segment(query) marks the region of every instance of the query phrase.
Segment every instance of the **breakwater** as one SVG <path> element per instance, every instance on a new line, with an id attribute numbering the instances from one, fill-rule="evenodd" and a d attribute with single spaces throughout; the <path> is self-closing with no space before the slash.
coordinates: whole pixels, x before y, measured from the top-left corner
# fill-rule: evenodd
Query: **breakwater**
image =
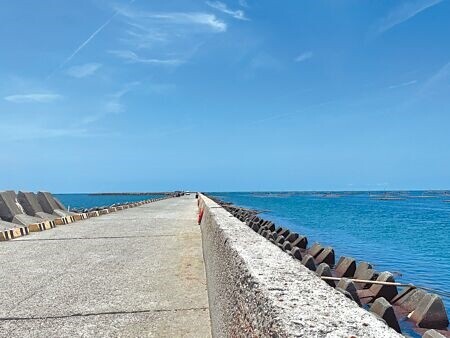
<path id="1" fill-rule="evenodd" d="M 407 287 L 399 288 L 394 279 L 394 275 L 388 272 L 379 272 L 374 269 L 372 264 L 363 261 L 357 264 L 356 260 L 350 257 L 341 257 L 336 263 L 334 248 L 324 247 L 318 243 L 309 246 L 307 238 L 286 228 L 278 227 L 272 222 L 259 218 L 255 211 L 241 208 L 216 200 L 226 209 L 267 240 L 287 253 L 320 276 L 329 277 L 327 283 L 332 286 L 359 305 L 369 309 L 373 312 L 387 321 L 390 326 L 400 331 L 399 321 L 403 328 L 408 327 L 409 323 L 414 323 L 416 331 L 421 334 L 425 332 L 427 328 L 433 328 L 440 329 L 441 334 L 448 336 L 447 326 L 448 320 L 442 300 L 439 296 L 413 287 Z M 404 319 L 410 317 L 409 321 Z M 354 281 L 356 279 L 363 281 Z"/>
<path id="2" fill-rule="evenodd" d="M 267 240 L 206 196 L 200 194 L 199 199 L 200 224 L 201 225 L 213 335 L 217 337 L 273 337 L 402 337 L 370 313 L 359 307 L 341 293 L 331 288 L 311 271 Z"/>
<path id="3" fill-rule="evenodd" d="M 70 211 L 56 198 L 51 193 L 45 192 L 24 192 L 4 191 L 0 193 L 0 241 L 5 241 L 28 235 L 33 232 L 38 232 L 48 230 L 58 226 L 65 225 L 90 218 L 95 217 L 157 201 L 167 198 L 181 196 L 181 193 L 168 194 L 163 197 L 144 200 L 137 202 L 124 203 L 81 211 Z"/>

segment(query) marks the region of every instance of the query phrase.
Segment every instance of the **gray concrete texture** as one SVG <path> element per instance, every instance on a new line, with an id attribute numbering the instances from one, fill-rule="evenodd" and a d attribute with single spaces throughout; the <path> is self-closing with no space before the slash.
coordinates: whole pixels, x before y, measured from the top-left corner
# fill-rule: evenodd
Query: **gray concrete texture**
<path id="1" fill-rule="evenodd" d="M 32 216 L 25 214 L 23 207 L 18 202 L 16 193 L 13 191 L 4 191 L 0 193 L 0 218 L 4 221 L 21 225 L 25 225 L 42 222 L 42 219 Z"/>
<path id="2" fill-rule="evenodd" d="M 191 196 L 165 200 L 52 229 L 3 243 L 0 247 L 0 255 L 8 258 L 3 260 L 0 275 L 2 290 L 0 313 L 0 337 L 211 337 L 206 280 L 201 245 L 201 233 L 196 221 L 196 202 Z"/>
<path id="3" fill-rule="evenodd" d="M 44 211 L 38 201 L 37 195 L 32 192 L 25 192 L 19 191 L 17 195 L 17 200 L 21 205 L 26 214 L 31 215 L 29 216 L 34 216 L 48 220 L 53 220 L 59 217 L 55 215 L 44 212 Z"/>
<path id="4" fill-rule="evenodd" d="M 54 214 L 60 217 L 70 216 L 75 214 L 68 211 L 64 209 L 66 208 L 50 193 L 46 192 L 38 192 L 37 195 L 37 199 L 40 205 L 44 212 L 50 214 Z"/>
<path id="5" fill-rule="evenodd" d="M 14 191 L 3 191 L 1 192 L 0 193 L 0 218 L 5 221 L 10 222 L 14 221 L 13 220 L 15 215 L 19 214 L 23 214 L 23 211 L 18 204 L 16 200 L 16 195 Z"/>
<path id="6" fill-rule="evenodd" d="M 373 337 L 403 337 L 380 320 L 328 285 L 299 262 L 245 225 L 207 197 L 201 196 L 204 215 L 201 223 L 212 325 L 214 337 Z"/>

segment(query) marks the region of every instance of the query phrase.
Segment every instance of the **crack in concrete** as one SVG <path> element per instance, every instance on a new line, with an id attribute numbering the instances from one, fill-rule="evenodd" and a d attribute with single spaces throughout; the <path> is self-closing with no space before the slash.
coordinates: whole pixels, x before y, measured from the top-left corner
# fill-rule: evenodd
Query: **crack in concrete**
<path id="1" fill-rule="evenodd" d="M 0 317 L 0 321 L 19 321 L 36 320 L 59 319 L 63 319 L 77 317 L 89 317 L 93 316 L 114 315 L 138 314 L 145 313 L 173 312 L 186 311 L 203 311 L 208 310 L 208 307 L 193 307 L 191 308 L 187 308 L 165 309 L 157 309 L 149 310 L 151 309 L 143 310 L 121 311 L 113 311 L 90 313 L 81 313 L 66 315 L 53 316 L 31 317 Z"/>

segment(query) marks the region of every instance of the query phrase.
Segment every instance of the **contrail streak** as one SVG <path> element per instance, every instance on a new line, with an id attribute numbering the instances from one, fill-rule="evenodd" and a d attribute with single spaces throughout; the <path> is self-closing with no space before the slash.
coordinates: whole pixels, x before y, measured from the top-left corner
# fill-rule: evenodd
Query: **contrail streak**
<path id="1" fill-rule="evenodd" d="M 61 69 L 68 63 L 87 45 L 106 27 L 110 24 L 113 19 L 120 13 L 120 10 L 116 10 L 113 15 L 94 32 L 89 36 L 87 40 L 86 40 L 74 50 L 72 54 L 61 63 L 47 78 L 47 80 L 53 76 L 57 71 Z M 133 3 L 137 0 L 132 0 L 128 3 L 131 4 Z"/>

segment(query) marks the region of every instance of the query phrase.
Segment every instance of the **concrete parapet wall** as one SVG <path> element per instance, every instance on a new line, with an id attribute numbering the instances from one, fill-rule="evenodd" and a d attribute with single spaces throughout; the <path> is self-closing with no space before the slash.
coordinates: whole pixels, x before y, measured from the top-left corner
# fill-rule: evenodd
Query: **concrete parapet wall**
<path id="1" fill-rule="evenodd" d="M 289 337 L 297 336 L 308 337 L 403 337 L 384 323 L 329 286 L 299 262 L 255 232 L 207 197 L 200 195 L 199 202 L 203 215 L 201 223 L 204 257 L 208 284 L 208 292 L 212 324 L 212 332 L 215 337 L 262 337 L 266 336 Z"/>

